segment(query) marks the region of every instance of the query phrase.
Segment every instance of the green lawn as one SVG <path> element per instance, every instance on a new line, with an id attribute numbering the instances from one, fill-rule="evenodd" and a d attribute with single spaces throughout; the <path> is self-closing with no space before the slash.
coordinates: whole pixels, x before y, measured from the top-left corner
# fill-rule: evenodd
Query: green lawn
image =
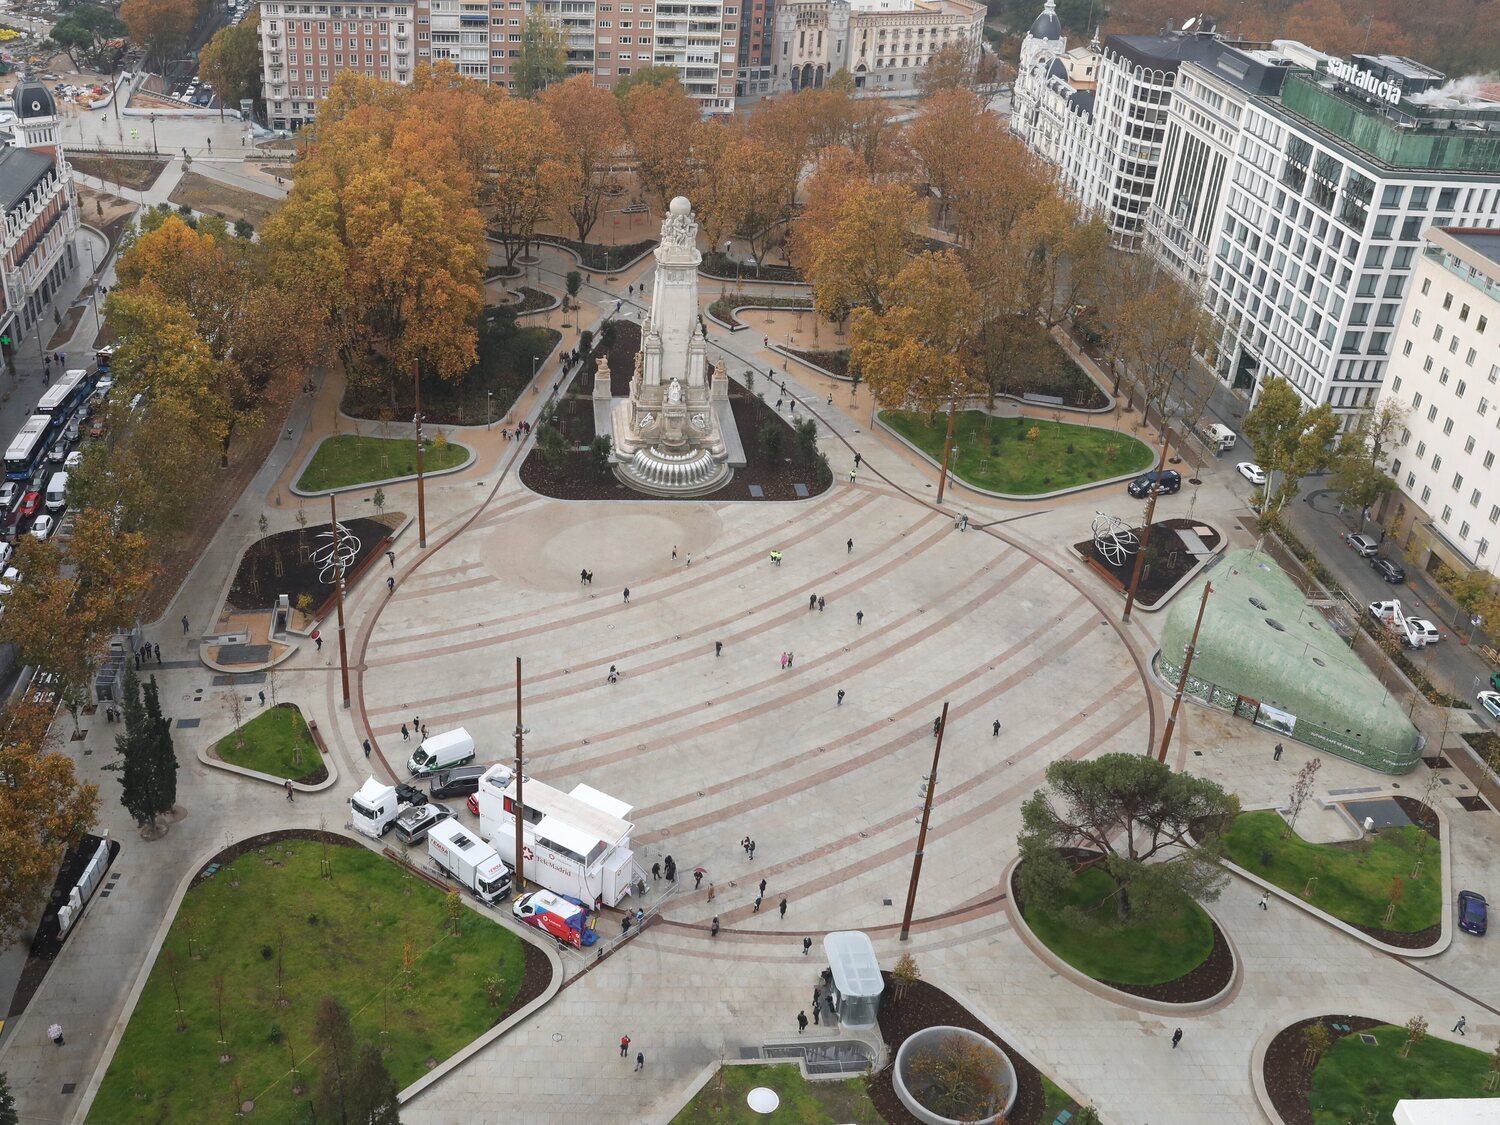
<path id="1" fill-rule="evenodd" d="M 1111 892 L 1112 880 L 1103 869 L 1094 866 L 1075 878 L 1066 904 L 1100 917 L 1098 925 L 1080 925 L 1075 915 L 1027 904 L 1022 914 L 1037 937 L 1067 963 L 1094 979 L 1124 984 L 1151 985 L 1178 979 L 1202 964 L 1211 952 L 1213 941 L 1211 920 L 1202 908 L 1185 897 L 1177 911 L 1149 924 L 1136 923 L 1116 924 L 1113 899 L 1099 907 Z"/>
<path id="2" fill-rule="evenodd" d="M 848 1122 L 877 1122 L 881 1120 L 866 1092 L 863 1078 L 811 1082 L 804 1079 L 795 1064 L 724 1066 L 672 1120 L 672 1125 L 698 1125 L 703 1122 L 722 1122 L 726 1125 L 750 1125 L 763 1122 L 772 1125 L 837 1125 Z M 750 1111 L 745 1099 L 749 1090 L 762 1086 L 776 1090 L 781 1100 L 778 1109 L 769 1116 Z"/>
<path id="3" fill-rule="evenodd" d="M 244 855 L 188 891 L 92 1106 L 88 1121 L 111 1124 L 228 1120 L 236 1078 L 258 1122 L 289 1123 L 302 1120 L 307 1098 L 293 1099 L 288 1076 L 293 1052 L 303 1080 L 313 1089 L 318 1067 L 312 1035 L 315 1011 L 322 998 L 332 995 L 350 1010 L 357 1040 L 370 1041 L 388 1028 L 386 1065 L 401 1088 L 427 1073 L 427 1059 L 444 1060 L 495 1024 L 519 989 L 525 960 L 520 939 L 467 910 L 459 937 L 445 931 L 442 892 L 362 847 L 328 847 L 332 879 L 320 877 L 321 844 L 290 839 Z M 186 1030 L 179 1031 L 167 952 L 173 953 Z M 223 1027 L 228 1047 L 220 1047 L 214 979 L 224 981 Z M 409 988 L 402 986 L 403 944 L 410 940 L 415 957 Z M 484 983 L 491 976 L 502 978 L 498 1006 L 489 1005 Z M 282 951 L 285 1005 L 277 1002 L 277 949 Z"/>
<path id="4" fill-rule="evenodd" d="M 1484 1090 L 1484 1079 L 1489 1070 L 1489 1057 L 1483 1052 L 1429 1036 L 1414 1046 L 1408 1058 L 1401 1058 L 1399 1052 L 1408 1037 L 1404 1029 L 1383 1024 L 1368 1031 L 1380 1041 L 1377 1046 L 1368 1045 L 1356 1035 L 1344 1035 L 1323 1055 L 1314 1073 L 1309 1101 L 1315 1125 L 1341 1125 L 1361 1119 L 1362 1112 L 1375 1109 L 1380 1125 L 1393 1125 L 1393 1107 L 1402 1099 L 1500 1098 L 1500 1093 Z"/>
<path id="5" fill-rule="evenodd" d="M 349 435 L 337 435 L 326 439 L 319 446 L 297 484 L 298 489 L 310 492 L 346 487 L 381 480 L 416 475 L 416 443 L 414 439 L 394 439 Z M 466 446 L 448 442 L 438 443 L 429 439 L 425 442 L 423 472 L 433 472 L 463 464 L 470 454 Z"/>
<path id="6" fill-rule="evenodd" d="M 1440 923 L 1442 904 L 1440 843 L 1427 836 L 1422 878 L 1410 880 L 1420 842 L 1426 834 L 1414 826 L 1383 830 L 1363 842 L 1344 844 L 1313 844 L 1294 834 L 1284 839 L 1285 821 L 1272 810 L 1243 813 L 1235 819 L 1226 835 L 1226 853 L 1233 862 L 1348 923 L 1400 932 L 1416 932 Z M 1404 893 L 1390 925 L 1383 920 L 1395 876 L 1403 877 Z M 1318 880 L 1312 897 L 1302 895 L 1309 879 L 1316 876 Z"/>
<path id="7" fill-rule="evenodd" d="M 1077 1103 L 1049 1079 L 1044 1075 L 1040 1075 L 1045 1098 L 1043 1111 L 1039 1125 L 1051 1125 L 1059 1113 L 1066 1110 L 1076 1115 L 1080 1107 Z"/>
<path id="8" fill-rule="evenodd" d="M 1039 494 L 1142 471 L 1152 467 L 1156 456 L 1148 446 L 1126 433 L 1037 418 L 995 417 L 979 411 L 960 411 L 955 423 L 953 474 L 968 484 L 992 491 L 1015 495 Z M 940 464 L 948 419 L 941 411 L 929 419 L 924 414 L 883 409 L 880 419 Z M 1034 441 L 1025 436 L 1034 429 L 1038 434 Z"/>
<path id="9" fill-rule="evenodd" d="M 239 731 L 232 731 L 216 744 L 215 751 L 224 761 L 281 778 L 301 779 L 323 767 L 320 753 L 298 708 L 286 704 L 267 708 L 243 723 Z"/>

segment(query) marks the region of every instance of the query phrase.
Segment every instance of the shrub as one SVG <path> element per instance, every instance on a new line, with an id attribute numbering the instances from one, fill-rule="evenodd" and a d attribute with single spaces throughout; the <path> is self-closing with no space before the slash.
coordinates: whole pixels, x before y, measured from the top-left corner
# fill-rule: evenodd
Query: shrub
<path id="1" fill-rule="evenodd" d="M 285 1037 L 283 1029 L 277 1024 L 273 1023 L 270 1028 L 267 1035 L 267 1041 L 273 1044 L 281 1044 Z"/>
<path id="2" fill-rule="evenodd" d="M 767 457 L 774 461 L 780 458 L 784 440 L 784 431 L 782 426 L 779 422 L 766 425 L 761 431 L 761 445 Z"/>

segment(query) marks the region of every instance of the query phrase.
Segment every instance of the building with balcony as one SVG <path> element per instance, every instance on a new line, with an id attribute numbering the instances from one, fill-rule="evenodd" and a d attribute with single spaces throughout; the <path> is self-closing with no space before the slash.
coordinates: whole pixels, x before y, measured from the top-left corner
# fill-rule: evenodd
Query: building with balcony
<path id="1" fill-rule="evenodd" d="M 1391 456 L 1389 471 L 1400 492 L 1384 502 L 1388 535 L 1401 547 L 1409 563 L 1433 573 L 1445 567 L 1461 575 L 1476 569 L 1500 576 L 1500 401 L 1500 229 L 1429 226 L 1410 276 L 1412 286 L 1395 332 L 1389 371 L 1378 399 L 1397 403 L 1406 413 Z"/>
<path id="2" fill-rule="evenodd" d="M 857 89 L 873 96 L 909 96 L 918 93 L 920 74 L 935 53 L 956 43 L 968 51 L 973 66 L 978 65 L 985 8 L 971 0 L 783 0 L 774 11 L 770 93 L 778 93 L 823 86 L 834 73 L 848 71 Z"/>
<path id="3" fill-rule="evenodd" d="M 266 0 L 261 5 L 262 78 L 269 124 L 275 128 L 297 129 L 314 119 L 317 105 L 339 73 L 347 70 L 405 85 L 419 66 L 445 61 L 472 79 L 508 88 L 521 52 L 526 18 L 538 12 L 564 35 L 569 74 L 592 73 L 598 86 L 609 87 L 642 66 L 665 65 L 677 67 L 683 85 L 707 113 L 733 111 L 740 25 L 739 5 L 712 0 L 655 4 L 620 3 L 616 0 L 416 0 L 409 4 L 303 4 Z"/>
<path id="4" fill-rule="evenodd" d="M 40 353 L 54 326 L 47 315 L 59 286 L 78 266 L 73 237 L 81 225 L 71 166 L 67 163 L 59 132 L 57 109 L 51 93 L 40 82 L 25 77 L 14 88 L 16 146 L 0 150 L 0 205 L 3 209 L 4 225 L 0 246 L 0 338 L 10 341 L 0 347 L 6 369 L 20 340 L 33 333 Z"/>

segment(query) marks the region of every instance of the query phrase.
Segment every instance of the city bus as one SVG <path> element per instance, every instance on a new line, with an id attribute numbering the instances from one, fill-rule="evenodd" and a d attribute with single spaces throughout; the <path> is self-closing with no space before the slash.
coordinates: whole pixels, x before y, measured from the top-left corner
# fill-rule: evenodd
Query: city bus
<path id="1" fill-rule="evenodd" d="M 8 446 L 5 458 L 5 472 L 7 480 L 28 481 L 34 477 L 46 458 L 54 438 L 65 422 L 61 415 L 34 414 L 23 425 Z"/>
<path id="2" fill-rule="evenodd" d="M 36 414 L 59 416 L 66 420 L 75 413 L 79 405 L 87 399 L 93 388 L 93 381 L 85 369 L 73 369 L 66 372 L 43 394 L 36 408 Z"/>

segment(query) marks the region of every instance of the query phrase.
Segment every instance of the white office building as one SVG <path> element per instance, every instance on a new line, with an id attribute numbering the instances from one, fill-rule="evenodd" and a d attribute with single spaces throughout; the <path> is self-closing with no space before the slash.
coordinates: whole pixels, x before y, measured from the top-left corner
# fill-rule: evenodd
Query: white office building
<path id="1" fill-rule="evenodd" d="M 1407 413 L 1389 469 L 1401 492 L 1385 504 L 1388 532 L 1412 565 L 1434 571 L 1444 566 L 1460 574 L 1478 569 L 1500 576 L 1500 403 L 1500 230 L 1430 226 L 1411 275 L 1411 287 L 1395 335 L 1388 375 L 1379 399 L 1396 401 Z"/>

